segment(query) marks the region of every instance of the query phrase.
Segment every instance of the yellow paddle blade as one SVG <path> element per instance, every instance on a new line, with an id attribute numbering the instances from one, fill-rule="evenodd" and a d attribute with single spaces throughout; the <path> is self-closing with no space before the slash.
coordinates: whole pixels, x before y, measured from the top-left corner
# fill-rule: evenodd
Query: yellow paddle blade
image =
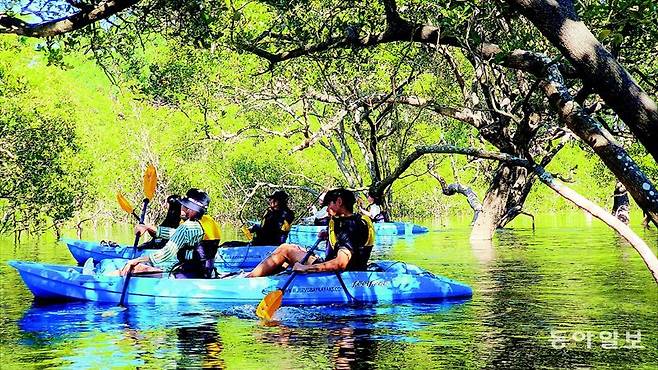
<path id="1" fill-rule="evenodd" d="M 155 167 L 151 164 L 149 164 L 144 174 L 144 192 L 146 197 L 150 200 L 152 200 L 154 196 L 157 183 L 157 176 Z"/>
<path id="2" fill-rule="evenodd" d="M 241 230 L 249 242 L 253 240 L 253 236 L 251 232 L 249 230 L 246 225 L 243 225 L 241 228 Z"/>
<path id="3" fill-rule="evenodd" d="M 117 200 L 121 208 L 128 213 L 132 213 L 134 209 L 127 199 L 119 192 L 117 192 Z"/>
<path id="4" fill-rule="evenodd" d="M 271 320 L 274 314 L 280 307 L 282 303 L 283 291 L 279 290 L 274 291 L 269 293 L 263 298 L 259 304 L 256 309 L 256 313 L 259 318 L 266 320 Z"/>

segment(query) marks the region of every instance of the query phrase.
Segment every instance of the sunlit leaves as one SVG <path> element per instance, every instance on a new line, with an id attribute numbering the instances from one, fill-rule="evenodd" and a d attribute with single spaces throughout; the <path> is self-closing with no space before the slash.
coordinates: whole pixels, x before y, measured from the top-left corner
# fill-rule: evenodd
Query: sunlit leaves
<path id="1" fill-rule="evenodd" d="M 11 230 L 35 230 L 44 227 L 47 220 L 57 222 L 70 218 L 81 205 L 87 193 L 86 175 L 89 171 L 89 163 L 77 157 L 79 149 L 75 132 L 75 123 L 69 118 L 71 114 L 66 112 L 70 109 L 64 101 L 47 104 L 36 104 L 27 84 L 21 77 L 15 76 L 0 63 L 0 174 L 0 232 Z"/>

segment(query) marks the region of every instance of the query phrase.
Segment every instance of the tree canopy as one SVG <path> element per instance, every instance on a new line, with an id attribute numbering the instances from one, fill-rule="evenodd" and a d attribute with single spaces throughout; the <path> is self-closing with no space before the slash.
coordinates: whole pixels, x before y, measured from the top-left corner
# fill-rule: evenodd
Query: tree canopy
<path id="1" fill-rule="evenodd" d="M 347 186 L 368 187 L 381 194 L 389 193 L 391 184 L 405 175 L 407 168 L 416 168 L 416 177 L 425 173 L 425 154 L 444 153 L 447 144 L 473 154 L 491 149 L 545 168 L 564 147 L 576 142 L 599 159 L 627 188 L 640 207 L 658 221 L 658 192 L 653 185 L 658 155 L 658 114 L 654 79 L 658 64 L 656 6 L 652 1 L 599 2 L 543 1 L 338 1 L 141 1 L 137 0 L 75 1 L 40 0 L 4 3 L 5 11 L 0 16 L 0 32 L 45 38 L 42 49 L 51 64 L 65 66 L 64 53 L 81 51 L 92 57 L 114 83 L 157 105 L 172 108 L 187 117 L 216 151 L 234 140 L 251 139 L 286 140 L 293 152 L 317 146 L 330 153 Z M 526 167 L 514 163 L 484 164 L 474 155 L 467 161 L 481 167 L 476 171 L 490 187 L 484 199 L 485 215 L 475 228 L 488 235 L 520 214 L 537 176 Z"/>

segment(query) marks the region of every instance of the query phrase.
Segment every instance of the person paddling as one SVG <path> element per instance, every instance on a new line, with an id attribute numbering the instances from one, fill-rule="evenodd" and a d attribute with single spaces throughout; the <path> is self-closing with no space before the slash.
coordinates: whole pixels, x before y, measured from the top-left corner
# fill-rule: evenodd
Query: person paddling
<path id="1" fill-rule="evenodd" d="M 208 234 L 204 230 L 202 223 L 209 225 L 210 232 L 218 245 L 219 239 L 219 229 L 216 223 L 209 216 L 205 216 L 210 199 L 207 193 L 192 187 L 185 196 L 179 200 L 181 207 L 180 217 L 184 221 L 175 231 L 163 248 L 152 253 L 129 260 L 122 269 L 113 272 L 108 275 L 126 276 L 130 270 L 134 273 L 155 272 L 171 272 L 175 266 L 185 262 L 180 260 L 182 256 L 193 256 L 194 252 L 201 243 L 204 238 L 208 238 Z M 137 227 L 135 232 L 142 232 L 143 228 Z M 210 257 L 214 259 L 214 254 L 207 253 Z"/>
<path id="2" fill-rule="evenodd" d="M 267 196 L 268 202 L 268 208 L 264 214 L 260 225 L 254 225 L 248 229 L 256 234 L 251 244 L 256 246 L 263 245 L 279 245 L 285 242 L 292 223 L 294 219 L 294 212 L 288 208 L 288 194 L 284 191 L 278 190 Z"/>
<path id="3" fill-rule="evenodd" d="M 159 226 L 151 225 L 136 225 L 136 233 L 143 235 L 144 233 L 148 233 L 152 239 L 138 246 L 138 249 L 161 249 L 171 237 L 180 224 L 181 222 L 181 211 L 180 196 L 177 194 L 168 195 L 166 202 L 167 208 L 167 213 L 164 220 Z"/>
<path id="4" fill-rule="evenodd" d="M 612 214 L 624 223 L 628 225 L 630 222 L 630 203 L 628 193 L 626 189 L 622 183 L 618 181 L 616 184 L 613 195 L 614 200 L 613 203 Z"/>
<path id="5" fill-rule="evenodd" d="M 327 206 L 327 210 L 331 218 L 329 222 L 328 231 L 321 233 L 320 238 L 328 238 L 327 256 L 324 260 L 314 255 L 310 256 L 304 265 L 300 263 L 306 254 L 306 250 L 295 244 L 284 244 L 278 247 L 272 254 L 245 276 L 250 277 L 268 276 L 280 272 L 285 264 L 292 265 L 294 271 L 302 272 L 343 271 L 357 271 L 366 269 L 374 241 L 374 228 L 369 217 L 353 213 L 355 198 L 351 191 L 340 188 L 329 191 L 325 196 L 324 202 Z"/>
<path id="6" fill-rule="evenodd" d="M 386 222 L 387 218 L 384 211 L 382 210 L 381 203 L 378 199 L 380 199 L 377 196 L 370 192 L 369 192 L 367 196 L 368 205 L 364 208 L 360 206 L 360 212 L 365 215 L 369 217 L 374 222 Z"/>

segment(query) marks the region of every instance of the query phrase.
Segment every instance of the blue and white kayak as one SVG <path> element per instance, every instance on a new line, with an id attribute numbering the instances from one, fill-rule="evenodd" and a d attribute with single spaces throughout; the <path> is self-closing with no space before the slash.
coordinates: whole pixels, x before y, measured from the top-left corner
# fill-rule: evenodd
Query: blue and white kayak
<path id="1" fill-rule="evenodd" d="M 130 279 L 125 300 L 126 304 L 192 302 L 258 304 L 265 295 L 283 285 L 289 274 L 281 274 L 276 276 L 255 278 L 240 277 L 217 279 L 178 279 L 135 275 Z M 350 294 L 360 303 L 438 300 L 469 297 L 473 294 L 469 286 L 444 277 L 434 275 L 413 265 L 392 261 L 383 261 L 376 263 L 375 271 L 344 272 L 340 274 Z M 119 303 L 125 278 L 110 276 L 82 275 L 82 268 L 31 262 L 10 261 L 9 265 L 17 269 L 26 285 L 38 300 L 78 300 L 114 303 Z M 350 299 L 342 287 L 336 273 L 297 274 L 284 296 L 282 305 L 316 305 L 350 303 Z"/>
<path id="2" fill-rule="evenodd" d="M 392 222 L 396 227 L 399 235 L 407 235 L 420 234 L 429 232 L 429 229 L 427 227 L 408 222 Z M 376 227 L 377 223 L 375 223 L 375 231 Z M 388 223 L 382 223 L 385 224 L 390 224 Z"/>
<path id="3" fill-rule="evenodd" d="M 136 250 L 131 246 L 122 245 L 116 246 L 103 245 L 98 242 L 87 241 L 74 239 L 62 239 L 67 245 L 72 255 L 79 265 L 84 264 L 87 259 L 92 258 L 95 263 L 108 259 L 130 259 L 138 257 L 142 255 L 155 252 L 151 249 L 141 250 Z M 216 256 L 215 263 L 218 268 L 223 269 L 249 269 L 254 267 L 261 261 L 267 257 L 275 250 L 277 246 L 253 246 L 247 245 L 233 247 L 219 248 Z"/>
<path id="4" fill-rule="evenodd" d="M 412 223 L 404 222 L 382 222 L 373 224 L 376 236 L 386 236 L 409 235 L 425 233 L 429 231 L 429 228 Z M 289 235 L 293 235 L 293 239 L 295 234 L 316 234 L 320 231 L 327 228 L 326 226 L 302 225 L 292 225 Z"/>

